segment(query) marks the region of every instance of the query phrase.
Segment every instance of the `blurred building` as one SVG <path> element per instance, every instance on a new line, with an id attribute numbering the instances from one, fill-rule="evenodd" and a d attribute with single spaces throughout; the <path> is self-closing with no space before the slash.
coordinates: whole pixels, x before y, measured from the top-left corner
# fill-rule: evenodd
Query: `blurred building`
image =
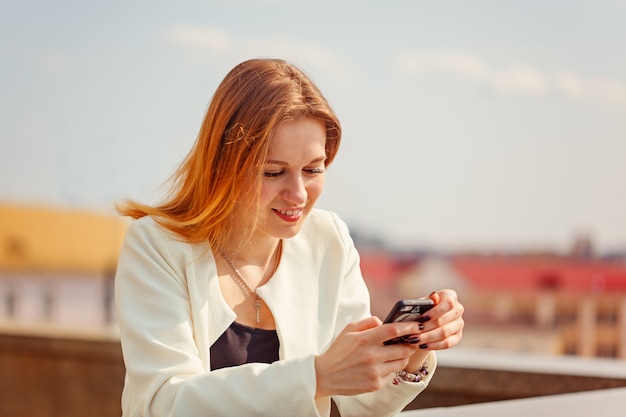
<path id="1" fill-rule="evenodd" d="M 588 257 L 524 256 L 457 256 L 449 260 L 454 267 L 470 283 L 467 298 L 468 315 L 483 335 L 474 341 L 479 348 L 483 344 L 496 348 L 507 345 L 506 335 L 513 331 L 525 336 L 516 346 L 528 346 L 529 351 L 534 346 L 541 346 L 544 353 L 568 354 L 589 357 L 605 357 L 626 359 L 626 263 L 613 261 L 605 261 Z"/>
<path id="2" fill-rule="evenodd" d="M 457 291 L 465 307 L 466 328 L 462 345 L 468 347 L 497 349 L 507 351 L 626 359 L 626 263 L 622 260 L 604 260 L 592 257 L 590 241 L 574 244 L 576 251 L 567 256 L 526 254 L 510 255 L 477 255 L 427 256 L 415 257 L 411 267 L 407 267 L 406 257 L 396 261 L 393 252 L 386 252 L 386 258 L 380 250 L 373 259 L 367 252 L 362 252 L 362 270 L 368 285 L 375 289 L 372 293 L 372 308 L 374 313 L 382 316 L 396 298 L 422 297 L 437 289 L 452 288 Z M 401 265 L 395 276 L 386 275 L 385 282 L 381 282 L 380 264 Z M 384 302 L 373 301 L 384 293 Z"/>
<path id="3" fill-rule="evenodd" d="M 88 329 L 94 326 L 113 325 L 115 321 L 113 294 L 113 280 L 118 255 L 126 225 L 119 217 L 83 211 L 71 211 L 48 208 L 7 205 L 0 205 L 0 324 L 19 326 L 38 326 Z"/>
<path id="4" fill-rule="evenodd" d="M 359 247 L 360 259 L 360 265 L 367 283 L 368 288 L 371 296 L 371 308 L 372 314 L 377 316 L 383 321 L 390 308 L 398 300 L 398 292 L 396 282 L 408 274 L 412 274 L 418 264 L 420 257 L 414 254 L 406 254 L 400 255 L 381 248 L 371 247 L 367 248 Z"/>
<path id="5" fill-rule="evenodd" d="M 397 298 L 423 297 L 435 289 L 452 288 L 456 290 L 466 308 L 466 328 L 462 344 L 467 347 L 488 348 L 509 351 L 626 359 L 626 262 L 623 257 L 595 258 L 591 239 L 584 237 L 573 242 L 571 255 L 561 256 L 546 254 L 486 255 L 457 255 L 440 256 L 426 252 L 401 252 L 388 250 L 381 244 L 359 245 L 363 274 L 370 289 L 373 313 L 383 319 Z M 0 326 L 31 326 L 84 329 L 108 327 L 115 329 L 113 283 L 116 264 L 127 223 L 118 216 L 47 208 L 0 205 Z"/>

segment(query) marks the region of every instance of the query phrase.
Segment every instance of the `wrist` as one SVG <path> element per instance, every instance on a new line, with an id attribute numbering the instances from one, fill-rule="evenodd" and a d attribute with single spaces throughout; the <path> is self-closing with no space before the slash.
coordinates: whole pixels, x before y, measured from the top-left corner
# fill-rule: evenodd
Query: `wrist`
<path id="1" fill-rule="evenodd" d="M 399 385 L 400 380 L 413 383 L 421 382 L 423 380 L 429 375 L 429 369 L 428 362 L 426 359 L 418 369 L 411 371 L 403 370 L 397 371 L 395 376 L 393 380 L 393 385 Z"/>
<path id="2" fill-rule="evenodd" d="M 419 349 L 415 353 L 411 355 L 407 364 L 404 368 L 405 371 L 412 372 L 419 368 L 426 362 L 429 355 L 430 351 Z"/>
<path id="3" fill-rule="evenodd" d="M 314 358 L 315 375 L 316 381 L 316 387 L 315 400 L 330 395 L 323 389 L 324 383 L 324 379 L 322 373 L 320 369 L 321 368 L 320 359 L 320 355 L 315 355 Z"/>

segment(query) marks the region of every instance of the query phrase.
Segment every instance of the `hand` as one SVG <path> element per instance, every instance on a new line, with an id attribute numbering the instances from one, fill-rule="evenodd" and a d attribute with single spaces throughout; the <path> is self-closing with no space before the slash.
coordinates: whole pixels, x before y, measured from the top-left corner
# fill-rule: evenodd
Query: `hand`
<path id="1" fill-rule="evenodd" d="M 384 345 L 384 341 L 407 334 L 416 334 L 419 330 L 419 323 L 413 322 L 402 322 L 382 326 L 381 320 L 376 317 L 371 317 L 348 325 L 333 342 L 327 351 L 317 356 L 315 362 L 317 385 L 316 398 L 332 395 L 352 395 L 379 390 L 387 382 L 390 374 L 407 366 L 410 356 L 420 349 L 417 344 L 406 344 Z"/>
<path id="2" fill-rule="evenodd" d="M 407 365 L 404 369 L 410 372 L 414 371 L 420 367 L 427 355 L 427 350 L 439 350 L 448 349 L 456 345 L 461 341 L 464 324 L 463 316 L 464 308 L 458 300 L 457 294 L 454 290 L 447 289 L 432 293 L 428 296 L 434 301 L 435 306 L 423 315 L 423 329 L 416 336 L 420 338 L 418 343 L 420 350 L 413 355 Z"/>

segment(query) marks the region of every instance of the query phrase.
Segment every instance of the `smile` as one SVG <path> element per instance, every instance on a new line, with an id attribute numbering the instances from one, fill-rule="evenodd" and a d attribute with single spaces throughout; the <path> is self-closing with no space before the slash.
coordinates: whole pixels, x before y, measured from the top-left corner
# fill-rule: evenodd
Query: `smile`
<path id="1" fill-rule="evenodd" d="M 287 216 L 296 216 L 300 214 L 303 210 L 304 209 L 298 209 L 280 210 L 276 209 L 274 210 L 280 214 Z"/>
<path id="2" fill-rule="evenodd" d="M 302 216 L 304 209 L 302 208 L 297 208 L 293 209 L 283 209 L 285 210 L 277 209 L 272 210 L 283 220 L 289 222 L 295 222 L 299 220 Z"/>

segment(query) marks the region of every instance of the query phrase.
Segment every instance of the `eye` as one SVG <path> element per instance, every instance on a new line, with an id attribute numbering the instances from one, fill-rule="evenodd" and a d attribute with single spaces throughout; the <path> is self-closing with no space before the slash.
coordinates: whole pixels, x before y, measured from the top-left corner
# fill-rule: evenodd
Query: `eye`
<path id="1" fill-rule="evenodd" d="M 265 171 L 263 175 L 264 175 L 265 178 L 276 178 L 280 176 L 285 172 L 283 171 Z"/>
<path id="2" fill-rule="evenodd" d="M 317 174 L 321 174 L 325 172 L 325 169 L 322 167 L 318 167 L 314 168 L 308 168 L 303 170 L 309 174 L 315 175 Z"/>

